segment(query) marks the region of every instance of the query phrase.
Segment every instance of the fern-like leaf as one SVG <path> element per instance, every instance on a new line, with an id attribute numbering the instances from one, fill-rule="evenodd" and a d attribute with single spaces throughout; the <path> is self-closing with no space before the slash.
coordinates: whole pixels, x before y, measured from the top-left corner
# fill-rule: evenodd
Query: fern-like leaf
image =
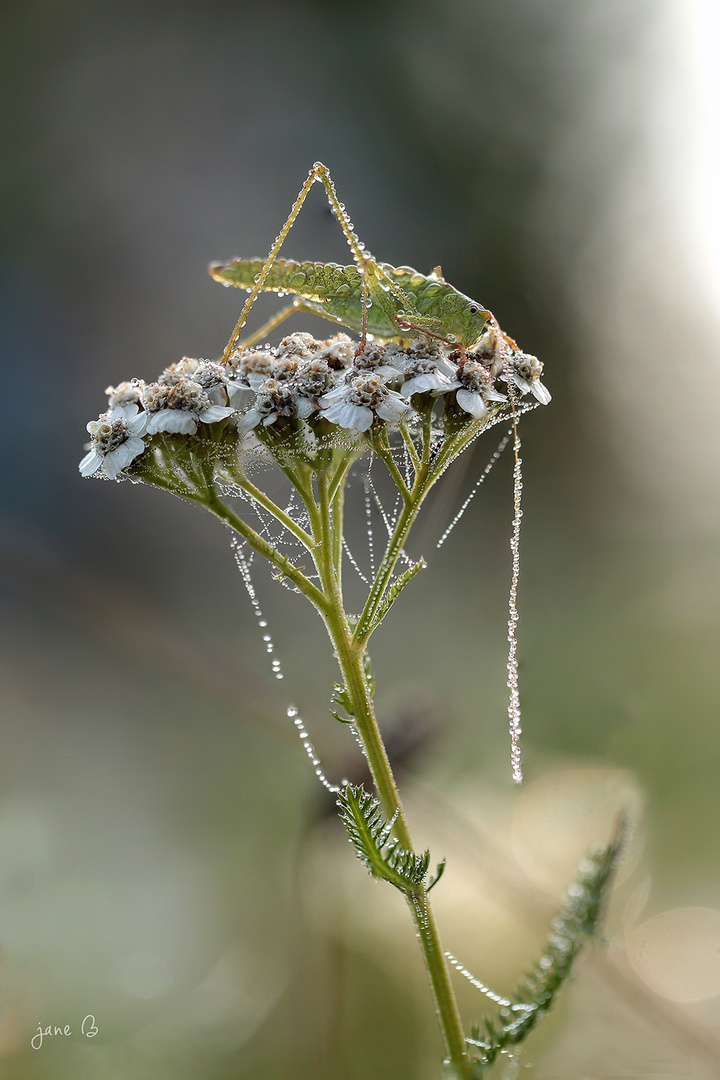
<path id="1" fill-rule="evenodd" d="M 389 822 L 385 820 L 378 800 L 364 790 L 362 786 L 346 785 L 337 800 L 341 817 L 359 857 L 373 876 L 386 880 L 404 893 L 424 883 L 428 869 L 430 857 L 429 851 L 419 854 L 403 849 L 397 840 L 390 840 L 394 819 Z"/>
<path id="2" fill-rule="evenodd" d="M 349 692 L 343 684 L 338 683 L 333 686 L 333 692 L 331 698 L 331 706 L 337 706 L 345 710 L 346 716 L 341 715 L 337 709 L 329 708 L 330 714 L 338 721 L 345 724 L 350 724 L 354 723 L 354 715 L 353 706 Z"/>
<path id="3" fill-rule="evenodd" d="M 470 1049 L 479 1048 L 480 1054 L 473 1062 L 476 1079 L 480 1080 L 501 1051 L 506 1047 L 520 1044 L 547 1013 L 552 1005 L 559 989 L 569 974 L 576 955 L 587 938 L 596 935 L 613 874 L 624 845 L 626 828 L 623 820 L 614 842 L 605 848 L 597 849 L 581 864 L 579 880 L 570 888 L 562 911 L 553 921 L 553 929 L 542 957 L 510 999 L 511 1004 L 500 1008 L 494 1020 L 484 1019 L 484 1030 L 477 1026 L 473 1028 Z"/>
<path id="4" fill-rule="evenodd" d="M 420 558 L 417 562 L 413 563 L 389 586 L 376 610 L 371 622 L 358 627 L 356 635 L 361 640 L 367 638 L 373 630 L 375 630 L 385 617 L 401 592 L 420 570 L 424 569 L 427 565 L 424 559 Z"/>
<path id="5" fill-rule="evenodd" d="M 354 723 L 354 705 L 348 688 L 343 683 L 336 683 L 333 688 L 330 706 L 336 706 L 343 709 L 347 715 L 341 715 L 336 708 L 329 707 L 330 714 L 341 723 L 348 724 Z M 362 659 L 364 673 L 369 695 L 373 696 L 375 684 L 374 674 L 369 654 L 364 652 Z"/>

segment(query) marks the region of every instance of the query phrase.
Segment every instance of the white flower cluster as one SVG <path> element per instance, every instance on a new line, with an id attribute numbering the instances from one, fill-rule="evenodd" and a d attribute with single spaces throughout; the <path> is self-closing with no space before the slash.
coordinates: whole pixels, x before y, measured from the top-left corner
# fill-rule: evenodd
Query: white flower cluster
<path id="1" fill-rule="evenodd" d="M 483 419 L 493 403 L 506 402 L 508 397 L 497 389 L 496 381 L 512 382 L 516 394 L 532 393 L 542 405 L 551 401 L 549 392 L 540 381 L 542 363 L 504 342 L 499 347 L 497 332 L 491 328 L 473 352 L 456 351 L 422 337 L 405 348 L 394 342 L 371 341 L 361 350 L 343 333 L 320 342 L 304 332 L 287 336 L 278 346 L 246 349 L 236 352 L 226 365 L 187 358 L 166 368 L 153 384 L 135 380 L 107 388 L 108 410 L 86 427 L 92 440 L 79 468 L 84 477 L 98 473 L 114 478 L 143 453 L 150 438 L 161 433 L 195 436 L 200 425 L 231 424 L 241 439 L 260 429 L 269 429 L 283 418 L 293 421 L 324 421 L 353 433 L 367 432 L 375 422 L 395 423 L 412 416 L 411 398 L 425 394 L 425 403 L 438 396 L 454 393 L 458 407 L 474 419 Z"/>

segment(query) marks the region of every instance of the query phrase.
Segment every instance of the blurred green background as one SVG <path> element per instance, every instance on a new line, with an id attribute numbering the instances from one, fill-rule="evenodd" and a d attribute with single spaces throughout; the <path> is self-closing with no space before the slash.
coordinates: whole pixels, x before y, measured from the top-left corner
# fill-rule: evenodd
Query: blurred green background
<path id="1" fill-rule="evenodd" d="M 379 258 L 428 270 L 440 263 L 448 280 L 492 309 L 508 333 L 543 360 L 554 403 L 523 421 L 525 484 L 520 635 L 526 786 L 511 784 L 504 686 L 511 502 L 510 457 L 502 460 L 445 547 L 433 546 L 497 444 L 493 433 L 448 478 L 413 546 L 431 562 L 378 635 L 375 653 L 382 723 L 417 736 L 401 777 L 413 829 L 450 867 L 436 893 L 443 943 L 489 984 L 508 992 L 540 949 L 549 920 L 582 852 L 609 835 L 617 809 L 628 808 L 637 830 L 608 915 L 606 947 L 582 958 L 573 985 L 521 1058 L 529 1077 L 717 1076 L 720 1071 L 719 679 L 718 164 L 717 18 L 708 0 L 367 0 L 363 3 L 85 0 L 6 2 L 0 10 L 3 106 L 0 343 L 9 410 L 2 425 L 2 722 L 0 757 L 0 1074 L 4 1079 L 430 1080 L 438 1075 L 439 1042 L 417 950 L 400 896 L 372 882 L 354 859 L 284 713 L 298 704 L 331 776 L 356 767 L 352 749 L 326 713 L 334 668 L 319 620 L 260 571 L 256 583 L 286 674 L 274 681 L 223 528 L 196 509 L 146 488 L 81 481 L 77 471 L 87 424 L 104 406 L 103 387 L 134 375 L 148 379 L 181 355 L 218 356 L 236 320 L 241 297 L 210 282 L 209 260 L 266 253 L 313 161 L 328 164 L 362 238 Z M 339 229 L 317 188 L 285 247 L 291 257 L 349 260 Z M 73 1034 L 30 1048 L 39 1024 L 70 1025 Z M 468 1021 L 486 1012 L 477 990 L 458 987 Z M 79 1031 L 89 1013 L 99 1029 L 92 1040 Z"/>

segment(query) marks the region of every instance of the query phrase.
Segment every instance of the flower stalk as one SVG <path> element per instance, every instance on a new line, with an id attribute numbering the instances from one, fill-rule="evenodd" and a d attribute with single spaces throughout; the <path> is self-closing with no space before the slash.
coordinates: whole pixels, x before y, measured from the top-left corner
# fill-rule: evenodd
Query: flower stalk
<path id="1" fill-rule="evenodd" d="M 336 656 L 349 702 L 355 727 L 369 766 L 374 785 L 387 818 L 393 820 L 393 831 L 405 851 L 415 851 L 399 792 L 375 713 L 372 692 L 368 682 L 364 661 L 368 632 L 364 638 L 353 632 L 345 608 L 339 572 L 338 539 L 341 535 L 343 484 L 333 483 L 334 499 L 330 499 L 331 484 L 326 473 L 317 476 L 318 500 L 311 503 L 304 488 L 313 531 L 311 550 L 321 587 L 317 590 L 297 567 L 293 566 L 228 508 L 213 490 L 208 490 L 205 505 L 283 573 L 315 606 L 323 619 Z M 466 1045 L 459 1012 L 426 885 L 419 884 L 408 890 L 407 900 L 424 959 L 446 1052 L 459 1078 L 469 1077 Z M 407 512 L 401 516 L 370 592 L 381 597 L 426 492 L 426 478 L 421 482 L 419 502 L 415 506 L 408 491 Z M 264 495 L 262 505 L 281 520 L 282 512 Z"/>

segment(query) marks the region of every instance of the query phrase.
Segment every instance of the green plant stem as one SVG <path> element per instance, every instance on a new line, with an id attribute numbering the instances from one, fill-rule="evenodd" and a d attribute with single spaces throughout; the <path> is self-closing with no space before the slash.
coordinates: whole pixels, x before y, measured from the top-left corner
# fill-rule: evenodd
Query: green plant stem
<path id="1" fill-rule="evenodd" d="M 308 550 L 312 549 L 313 538 L 285 512 L 279 507 L 263 492 L 251 482 L 241 468 L 224 466 L 229 479 L 242 490 L 267 510 L 289 531 L 299 539 Z"/>
<path id="2" fill-rule="evenodd" d="M 466 428 L 447 439 L 434 460 L 430 461 L 430 421 L 428 413 L 424 427 L 423 451 L 412 488 L 409 492 L 401 477 L 399 487 L 403 500 L 403 506 L 398 517 L 356 628 L 355 639 L 358 644 L 366 644 L 376 625 L 374 619 L 390 581 L 396 565 L 421 505 L 432 487 L 453 461 L 481 431 L 486 423 L 486 419 L 470 424 Z M 379 454 L 385 462 L 385 452 L 378 449 Z"/>
<path id="3" fill-rule="evenodd" d="M 364 662 L 364 646 L 355 640 L 346 615 L 333 553 L 337 522 L 333 522 L 326 476 L 318 476 L 319 527 L 324 539 L 314 549 L 315 562 L 328 606 L 323 616 L 351 703 L 355 726 L 363 747 L 375 786 L 386 816 L 395 819 L 394 831 L 402 846 L 410 852 L 414 849 L 407 821 L 376 717 Z M 406 894 L 423 954 L 446 1052 L 455 1067 L 459 1080 L 470 1076 L 463 1028 L 429 898 L 425 886 L 417 886 Z"/>
<path id="4" fill-rule="evenodd" d="M 228 507 L 219 497 L 210 476 L 188 496 L 204 505 L 245 539 L 255 551 L 263 555 L 313 603 L 322 617 L 332 643 L 352 708 L 354 723 L 365 753 L 376 790 L 387 818 L 394 818 L 394 831 L 402 847 L 413 852 L 414 847 L 396 783 L 377 720 L 364 660 L 366 641 L 355 636 L 346 615 L 340 580 L 342 520 L 345 471 L 330 482 L 326 472 L 317 473 L 317 502 L 313 495 L 309 475 L 293 476 L 292 481 L 302 497 L 308 511 L 312 533 L 310 548 L 320 581 L 320 588 Z M 460 1016 L 427 891 L 422 884 L 408 890 L 406 896 L 423 955 L 446 1054 L 452 1063 L 458 1080 L 471 1080 L 471 1070 Z M 373 614 L 386 587 L 420 505 L 436 477 L 426 462 L 421 467 L 407 496 L 371 593 Z M 260 504 L 270 509 L 265 496 Z M 254 493 L 243 484 L 247 493 L 254 497 Z"/>
<path id="5" fill-rule="evenodd" d="M 343 533 L 345 489 L 343 485 L 338 488 L 334 500 L 330 501 L 333 561 L 338 587 L 341 588 L 342 580 Z"/>
<path id="6" fill-rule="evenodd" d="M 427 891 L 424 887 L 409 893 L 407 898 L 420 943 L 446 1052 L 456 1071 L 457 1080 L 464 1080 L 472 1075 L 462 1023 L 450 977 L 450 971 L 441 944 L 433 911 Z"/>
<path id="7" fill-rule="evenodd" d="M 283 576 L 287 577 L 314 605 L 324 618 L 328 605 L 326 597 L 305 575 L 302 571 L 292 563 L 229 508 L 219 497 L 213 486 L 209 486 L 205 493 L 193 497 L 242 536 L 252 548 L 269 560 Z"/>
<path id="8" fill-rule="evenodd" d="M 408 488 L 403 477 L 398 468 L 394 460 L 385 428 L 372 438 L 372 445 L 374 450 L 383 461 L 398 489 L 406 506 L 411 502 L 411 492 Z"/>
<path id="9" fill-rule="evenodd" d="M 416 475 L 420 465 L 420 461 L 415 444 L 409 431 L 405 421 L 401 421 L 399 427 L 404 443 L 413 465 Z"/>
<path id="10" fill-rule="evenodd" d="M 387 547 L 356 628 L 355 640 L 359 644 L 365 645 L 375 627 L 373 620 L 387 588 L 400 555 L 421 505 L 436 478 L 429 471 L 429 466 L 423 463 L 418 472 L 409 498 L 405 501 L 399 514 L 392 534 L 388 541 Z"/>

